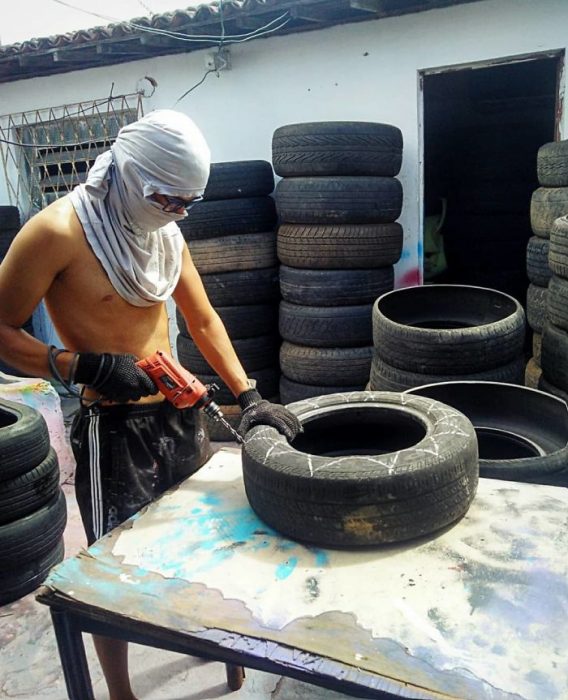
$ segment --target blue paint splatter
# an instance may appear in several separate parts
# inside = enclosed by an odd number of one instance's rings
[[[422,239],[419,239],[417,243],[417,253],[419,258],[421,258],[423,253],[423,243]]]
[[[221,499],[217,495],[212,493],[209,493],[202,496],[200,500],[203,504],[208,505],[216,506],[221,503]]]
[[[277,566],[275,574],[277,579],[281,580],[285,579],[291,575],[295,568],[298,562],[297,557],[290,557],[289,559],[282,563]]]
[[[322,550],[312,550],[315,555],[315,562],[318,567],[324,567],[328,565],[329,561],[328,553]]]

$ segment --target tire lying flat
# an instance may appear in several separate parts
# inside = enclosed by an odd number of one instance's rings
[[[543,484],[568,485],[568,408],[564,402],[542,391],[516,385],[483,381],[451,381],[410,389],[407,394],[429,398],[451,406],[468,417],[476,429],[478,439],[481,477]]]
[[[274,131],[272,143],[272,159],[276,173],[283,177],[293,177],[315,175],[363,175],[396,176],[400,170],[402,159],[403,138],[401,130],[392,125],[369,122],[310,122],[282,126]]]
[[[5,400],[0,400],[0,481],[13,478],[28,471],[42,462],[48,455],[50,444],[48,428],[44,418],[38,411],[24,405]]]
[[[421,287],[405,288],[384,294],[377,301],[373,310],[373,329],[374,345],[382,360],[402,370],[432,375],[462,375],[489,370],[511,362],[523,354],[525,315],[519,301],[497,290],[461,285],[432,285]]]
[[[288,405],[290,410],[297,415],[305,430],[291,445],[274,428],[259,426],[248,432],[243,449],[243,471],[246,493],[252,508],[263,521],[288,537],[320,546],[358,547],[402,541],[430,534],[450,524],[465,514],[475,494],[478,481],[478,457],[475,431],[470,421],[454,409],[428,399],[401,394],[377,392],[355,392],[330,395]]]

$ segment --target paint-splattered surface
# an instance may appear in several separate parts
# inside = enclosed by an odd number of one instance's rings
[[[564,661],[568,631],[563,623],[568,612],[568,490],[481,479],[477,496],[466,518],[437,536],[409,544],[353,552],[322,550],[285,540],[260,522],[248,506],[242,483],[239,450],[227,448],[218,453],[200,472],[81,556],[61,564],[47,581],[57,594],[168,629],[201,633],[209,628],[226,629],[233,638],[239,635],[273,641],[391,679],[393,692],[406,682],[413,688],[410,697],[501,698],[566,698],[568,668]]]

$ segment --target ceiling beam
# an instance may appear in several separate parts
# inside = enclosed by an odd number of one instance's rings
[[[17,56],[18,63],[22,67],[36,67],[48,63],[52,64],[54,61],[54,51],[39,54],[35,53],[24,53]]]
[[[118,55],[137,56],[151,56],[155,53],[150,46],[144,45],[138,40],[127,40],[129,41],[118,43],[102,43],[96,46],[96,51],[98,55]]]
[[[386,3],[382,0],[350,0],[349,5],[352,9],[359,10],[376,14],[386,14]]]
[[[329,12],[325,7],[319,7],[316,5],[301,5],[301,6],[290,7],[290,15],[293,19],[297,19],[306,21],[319,23],[322,22],[329,22],[330,19]]]

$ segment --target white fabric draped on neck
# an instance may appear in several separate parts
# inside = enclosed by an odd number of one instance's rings
[[[179,280],[184,242],[181,232],[175,221],[184,218],[186,214],[167,213],[149,197],[157,193],[189,199],[203,194],[209,176],[210,152],[202,134],[190,118],[172,110],[157,110],[120,130],[111,150],[99,155],[89,173],[86,183],[78,186],[69,195],[90,246],[102,265],[116,291],[127,301],[136,306],[148,306],[170,298]]]

